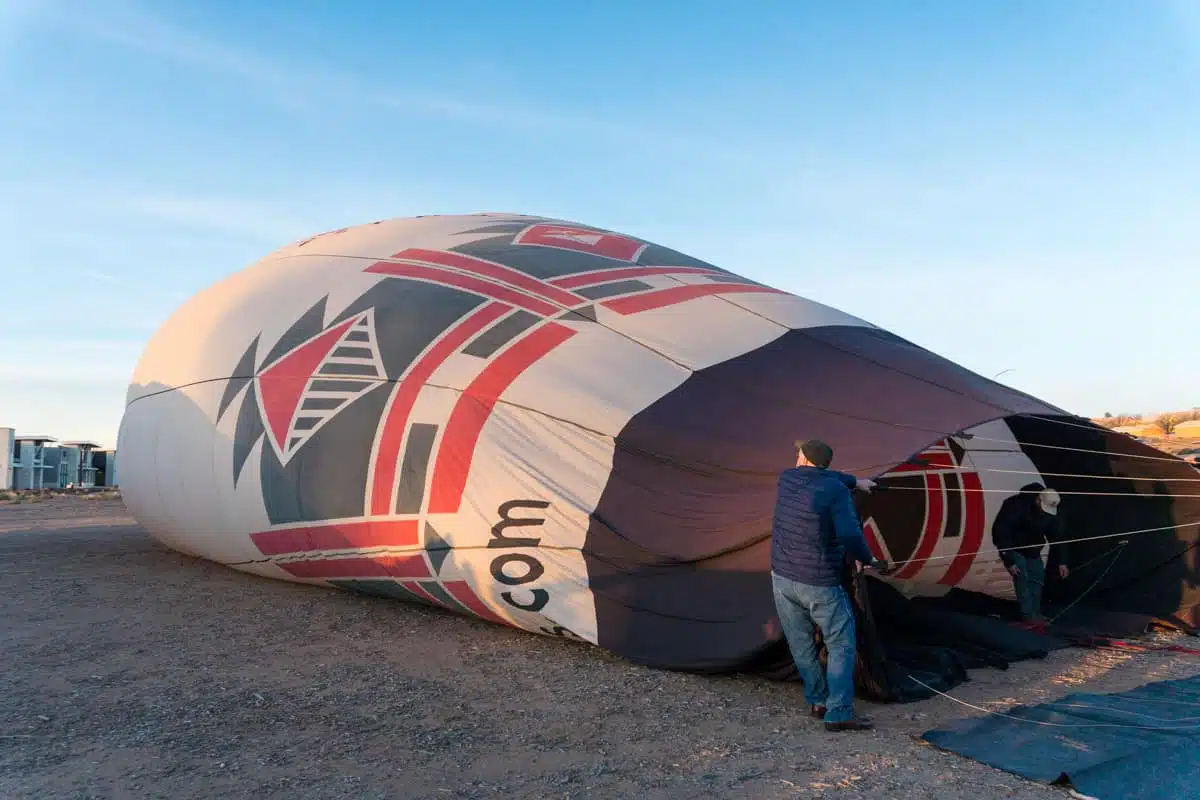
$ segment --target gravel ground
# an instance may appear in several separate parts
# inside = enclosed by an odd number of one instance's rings
[[[831,735],[806,716],[801,687],[746,677],[700,677],[639,668],[587,645],[547,639],[425,608],[249,576],[169,551],[138,528],[118,500],[63,498],[0,509],[0,590],[3,624],[0,718],[0,798],[210,798],[731,797],[1062,798],[1062,793],[921,744],[914,737],[955,717],[977,713],[942,698],[901,706],[864,705],[879,726],[875,732]],[[954,695],[992,710],[1080,691],[1121,691],[1151,680],[1198,674],[1200,658],[1069,650],[1004,671],[980,670]]]

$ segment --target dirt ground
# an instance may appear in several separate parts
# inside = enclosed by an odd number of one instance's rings
[[[806,715],[800,686],[747,677],[700,677],[639,668],[589,646],[545,638],[402,603],[258,578],[172,552],[141,531],[117,501],[61,498],[42,503],[0,507],[0,548],[3,636],[0,705],[0,798],[525,798],[529,797],[746,798],[841,797],[956,798],[1063,797],[1062,793],[918,743],[913,737],[954,717],[977,713],[940,697],[912,705],[866,705],[879,727],[871,733],[828,734]],[[1003,670],[980,670],[953,695],[991,710],[1086,691],[1118,691],[1152,680],[1200,674],[1200,658],[1072,650]]]
[[[1200,450],[1200,438],[1194,437],[1162,437],[1160,438],[1150,438],[1150,444],[1155,447],[1172,454],[1194,453]]]

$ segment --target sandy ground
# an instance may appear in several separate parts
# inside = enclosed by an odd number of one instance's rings
[[[976,713],[941,698],[908,705],[867,707],[879,726],[875,732],[832,735],[806,716],[800,687],[746,677],[700,677],[638,668],[590,646],[547,639],[428,609],[259,578],[174,553],[147,536],[116,501],[63,498],[34,505],[0,506],[0,544],[3,635],[0,705],[0,798],[458,798],[475,797],[790,798],[794,797],[1037,798],[1064,794],[919,743],[914,736],[954,717]],[[1008,670],[980,670],[954,695],[992,710],[1080,691],[1119,691],[1151,680],[1200,674],[1200,658],[1071,650]]]
[[[1172,454],[1187,453],[1192,453],[1200,450],[1200,437],[1173,437],[1169,438],[1152,438],[1149,440],[1151,445],[1164,451]]]

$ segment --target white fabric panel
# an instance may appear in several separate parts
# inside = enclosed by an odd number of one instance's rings
[[[775,292],[761,293],[733,293],[719,295],[726,301],[786,328],[799,329],[834,325],[868,327],[877,327],[866,321],[830,306],[795,295]],[[672,283],[688,285],[708,285],[726,282],[713,280],[710,276],[701,274],[676,274],[668,277]]]
[[[409,419],[411,423],[422,422],[440,425],[444,425],[460,395],[454,391],[436,386],[437,381],[433,381],[424,387],[418,395]]]
[[[685,303],[623,316],[604,307],[597,307],[597,318],[601,324],[694,371],[717,364],[769,343],[787,332],[781,326],[755,316],[714,296],[694,298]]]
[[[984,489],[985,517],[985,535],[980,553],[967,576],[959,585],[966,590],[982,592],[993,596],[1016,599],[1010,575],[1006,570],[991,538],[991,528],[1004,501],[1010,496],[1019,492],[1021,486],[1036,481],[1044,482],[1034,464],[1020,448],[1007,425],[1001,420],[970,430],[980,437],[965,443],[968,448],[967,457],[978,472]],[[1008,440],[1003,442],[983,440],[983,437]],[[1043,546],[1043,556],[1049,547]]]
[[[482,430],[460,511],[456,514],[433,514],[428,519],[455,549],[451,556],[478,594],[517,626],[530,630],[560,624],[588,641],[595,641],[595,604],[586,586],[586,567],[580,550],[585,542],[590,514],[604,489],[612,462],[613,442],[535,412],[499,405]],[[544,518],[544,525],[507,528],[502,534],[511,538],[539,538],[538,548],[489,548],[502,505],[515,499],[550,503],[547,508],[518,508],[509,513],[513,518]],[[488,565],[506,553],[524,553],[536,558],[546,568],[543,577],[525,586],[512,588],[494,579]],[[503,592],[511,591],[518,603],[529,603],[531,590],[540,588],[549,593],[549,603],[537,614],[516,609],[502,598]]]
[[[502,396],[503,401],[536,410],[615,437],[632,416],[682,383],[691,373],[643,346],[593,323],[568,319],[552,323],[576,330],[576,334],[558,346],[519,377]],[[493,360],[504,353],[503,348],[488,360],[462,355],[454,356],[434,374],[431,383],[463,390]]]
[[[160,421],[161,430],[170,431],[170,435],[160,435],[157,450],[158,491],[171,510],[173,538],[186,542],[199,555],[219,561],[237,561],[262,557],[245,534],[265,520],[259,491],[257,504],[244,496],[236,503],[229,466],[232,462],[231,438],[215,427],[215,411],[227,384],[223,380],[191,386],[140,400],[136,405],[148,405]],[[257,471],[257,462],[246,466]]]
[[[468,355],[458,352],[446,359],[433,374],[428,382],[429,385],[453,388],[461,390],[471,383],[483,370],[491,360]]]
[[[578,639],[596,644],[598,640],[594,598],[586,583],[586,565],[580,551],[550,549],[508,551],[477,549],[457,549],[450,552],[447,563],[457,575],[461,576],[495,613],[516,627],[529,632],[553,635],[556,625],[564,628]],[[544,571],[536,580],[526,585],[509,586],[494,579],[491,572],[491,563],[509,553],[521,553],[535,558]],[[503,596],[507,592],[515,603],[530,606],[538,601],[537,589],[547,593],[549,602],[537,612],[529,612],[513,607]],[[521,577],[528,573],[529,566],[519,562],[505,561],[501,571],[513,577]],[[540,535],[531,528],[520,529],[534,536]]]
[[[827,305],[794,295],[771,293],[734,293],[721,296],[723,300],[790,329],[801,329],[835,325],[873,328],[877,326]]]
[[[165,387],[177,387],[198,381],[229,377],[245,349],[261,333],[258,361],[302,314],[327,295],[326,322],[384,278],[363,273],[364,262],[345,258],[295,258],[283,260],[264,260],[198,294],[182,306],[151,338],[135,371],[127,401]]]
[[[191,552],[182,542],[175,541],[171,536],[171,524],[164,503],[172,498],[163,498],[158,491],[155,469],[155,443],[158,432],[158,419],[152,406],[137,407],[133,413],[127,412],[122,421],[118,436],[118,451],[121,460],[122,498],[124,505],[145,529],[168,545],[186,552]],[[140,402],[151,403],[154,398],[148,398]]]
[[[235,490],[231,474],[233,430],[237,416],[230,413],[218,428],[212,419],[227,382],[217,381],[144,397],[132,405],[125,420],[119,445],[124,469],[122,490],[124,502],[140,523],[164,543],[189,554],[224,562],[262,558],[246,534],[269,527],[262,500],[258,458],[263,444],[260,440],[246,464],[239,487]],[[267,571],[279,578],[277,568]]]
[[[978,553],[966,575],[956,584],[957,588],[1002,598],[1015,599],[1011,578],[993,544],[991,534],[992,525],[1004,501],[1027,483],[1042,480],[1033,463],[1022,450],[1004,420],[996,420],[968,430],[975,438],[955,440],[965,449],[963,471],[974,471],[980,480],[984,510],[984,533]],[[932,552],[931,557],[911,579],[889,581],[908,596],[936,596],[944,594],[952,588],[938,583],[950,568],[963,543],[959,538],[940,537]],[[947,501],[952,501],[955,493],[947,492]]]

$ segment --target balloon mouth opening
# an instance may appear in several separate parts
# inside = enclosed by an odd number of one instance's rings
[[[1062,537],[1070,538],[1070,561],[1077,565],[1104,558],[1120,540],[1132,535],[1133,558],[1127,554],[1103,576],[1092,574],[1094,601],[1144,613],[1174,613],[1188,591],[1181,573],[1155,589],[1151,575],[1163,565],[1179,559],[1200,541],[1200,491],[1186,491],[1199,483],[1193,466],[1134,439],[1077,417],[1020,414],[979,425],[940,440],[876,478],[878,489],[859,503],[864,532],[874,553],[900,566],[886,579],[915,594],[943,594],[953,588],[990,593],[1008,589],[993,536],[993,524],[1005,499],[1024,494],[1031,507],[1054,519]],[[1045,588],[1049,597],[1076,590],[1052,580]],[[1141,585],[1133,595],[1122,594],[1122,585]],[[1046,544],[1042,558],[1059,555]]]

